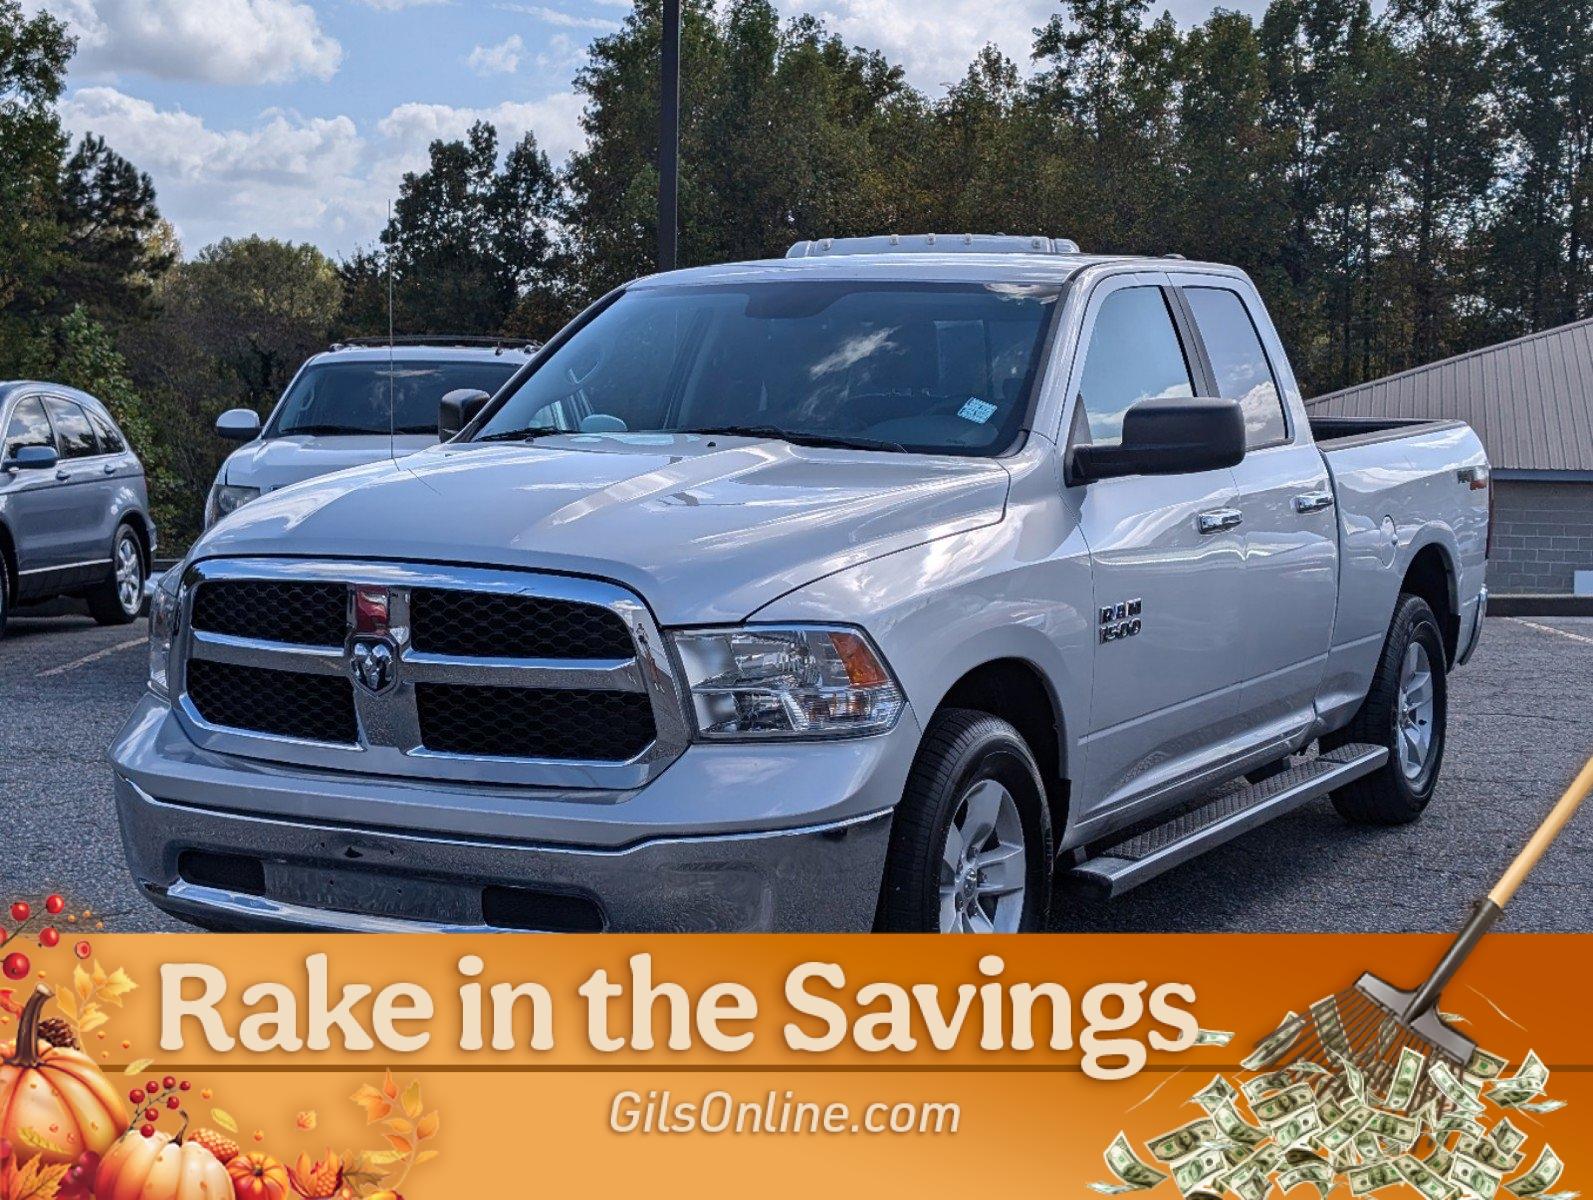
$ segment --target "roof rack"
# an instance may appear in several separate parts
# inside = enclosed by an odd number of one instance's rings
[[[469,335],[433,334],[399,334],[390,338],[385,336],[370,336],[346,338],[333,343],[330,348],[334,351],[349,348],[380,348],[391,344],[397,346],[476,347],[488,347],[500,350],[530,350],[538,348],[539,344],[532,339]]]
[[[1080,252],[1077,244],[1069,239],[1038,236],[995,234],[897,234],[799,241],[791,246],[785,257],[796,258],[820,256],[901,253],[981,253],[1075,255]]]

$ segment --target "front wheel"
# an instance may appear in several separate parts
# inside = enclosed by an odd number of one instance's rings
[[[90,590],[86,596],[91,616],[101,625],[122,625],[134,621],[143,610],[145,570],[142,544],[131,526],[124,524],[118,528],[113,545],[112,575],[107,580]]]
[[[1053,839],[1040,772],[1028,744],[1011,724],[981,712],[953,709],[938,713],[927,730],[894,819],[878,923],[882,930],[897,932],[1028,932],[1044,928],[1049,902]]]
[[[1390,757],[1383,767],[1334,793],[1334,805],[1344,818],[1357,824],[1396,825],[1414,821],[1426,809],[1435,789],[1444,750],[1447,720],[1446,656],[1438,620],[1424,599],[1405,593],[1400,598],[1368,695],[1353,721],[1326,743],[1364,742],[1388,747]]]

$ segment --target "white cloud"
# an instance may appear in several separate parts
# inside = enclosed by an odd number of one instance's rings
[[[216,129],[183,108],[163,109],[110,87],[88,87],[75,92],[62,106],[62,118],[75,133],[94,131],[154,178],[162,210],[175,224],[191,250],[223,236],[256,232],[329,244],[366,239],[385,211],[386,196],[373,196],[362,178],[365,146],[353,120],[346,116],[305,118],[284,110],[266,110],[249,129]]]
[[[1024,70],[1028,67],[1034,28],[1043,25],[1058,8],[1054,0],[1011,0],[993,4],[986,0],[776,0],[785,17],[807,12],[820,18],[849,45],[881,50],[891,62],[903,66],[909,82],[935,96],[963,78],[977,50],[992,41]]]
[[[453,0],[359,0],[364,6],[381,11],[398,11],[411,8],[426,7],[448,4]]]
[[[330,79],[343,58],[341,45],[323,29],[313,7],[299,0],[206,0],[201,4],[184,0],[46,0],[52,12],[67,21],[80,46],[73,71],[101,79],[134,72],[166,80],[234,84],[278,83],[304,77]]]
[[[609,32],[617,30],[620,26],[618,21],[602,17],[590,17],[573,14],[543,5],[516,3],[502,3],[497,6],[500,10],[530,16],[552,25],[564,28]]]
[[[485,76],[497,74],[512,74],[516,72],[525,49],[524,42],[518,34],[514,34],[503,41],[490,46],[476,45],[466,60],[467,65],[478,74]]]
[[[379,122],[376,128],[396,153],[412,163],[405,170],[424,165],[427,146],[437,138],[459,138],[477,121],[487,121],[497,128],[502,146],[514,143],[528,130],[535,133],[539,147],[557,163],[585,140],[578,123],[584,100],[574,92],[563,92],[530,102],[508,101],[485,108],[458,107],[440,104],[410,103],[398,106]]]
[[[64,122],[74,134],[99,133],[119,152],[153,176],[162,210],[191,252],[222,237],[253,233],[314,242],[331,253],[345,253],[377,236],[404,173],[425,169],[430,141],[461,137],[476,120],[495,124],[505,148],[529,130],[556,163],[581,143],[581,97],[569,91],[539,100],[476,108],[414,103],[400,105],[363,130],[350,116],[308,116],[275,107],[238,127],[220,128],[182,107],[162,107],[109,86],[89,86],[75,91],[60,105]]]

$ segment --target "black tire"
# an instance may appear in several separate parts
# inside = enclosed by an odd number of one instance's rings
[[[941,883],[948,836],[966,798],[981,783],[994,780],[1015,803],[1023,835],[1023,900],[1015,931],[1026,932],[1043,930],[1047,918],[1053,861],[1052,831],[1041,774],[1029,746],[1013,726],[995,717],[973,710],[949,709],[936,714],[925,733],[894,817],[877,924],[881,930],[895,932],[934,932],[941,929]]]
[[[1335,792],[1333,802],[1340,815],[1352,823],[1385,826],[1405,824],[1417,819],[1428,806],[1435,788],[1443,756],[1447,723],[1446,659],[1443,638],[1437,618],[1425,600],[1412,594],[1401,594],[1367,698],[1349,725],[1322,741],[1325,749],[1351,742],[1368,743],[1387,747],[1391,754],[1383,767]],[[1420,647],[1428,662],[1433,702],[1429,748],[1417,772],[1409,773],[1402,763],[1400,730],[1402,711],[1400,682],[1403,665],[1413,645]]]
[[[11,600],[10,598],[9,569],[4,555],[0,553],[0,639],[4,639],[9,613]]]
[[[143,586],[147,575],[143,544],[130,522],[118,526],[112,545],[112,574],[108,579],[92,588],[85,594],[90,614],[97,623],[104,626],[125,625],[137,619],[144,610]],[[136,572],[132,601],[127,601],[120,572],[128,546],[132,552],[132,564]]]

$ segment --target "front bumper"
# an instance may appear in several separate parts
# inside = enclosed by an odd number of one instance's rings
[[[129,867],[144,894],[162,909],[206,923],[256,929],[440,931],[597,927],[619,931],[862,931],[873,925],[893,806],[899,800],[919,735],[910,712],[881,737],[824,743],[693,746],[648,786],[629,793],[565,792],[376,778],[279,766],[205,751],[189,741],[165,704],[147,695],[112,748],[117,805]],[[540,897],[551,913],[568,914],[572,900],[591,921],[577,926],[536,920]],[[513,923],[497,919],[490,897],[515,896]]]

